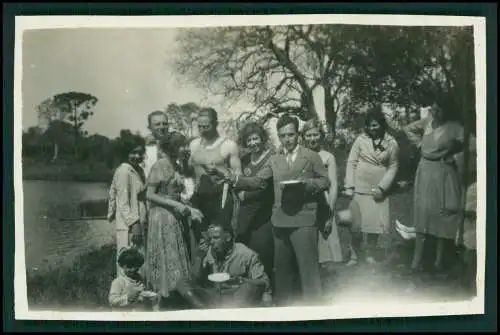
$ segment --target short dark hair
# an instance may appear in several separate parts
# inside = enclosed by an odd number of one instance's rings
[[[210,118],[212,123],[213,124],[217,124],[218,120],[218,116],[216,110],[210,107],[203,107],[205,108],[201,108],[198,112],[198,117],[202,116],[206,116]]]
[[[128,248],[120,252],[119,256],[118,257],[118,265],[121,267],[139,268],[144,264],[145,260],[143,255],[136,249],[132,248]]]
[[[246,143],[249,136],[253,134],[257,134],[261,139],[264,145],[268,142],[269,138],[267,131],[266,131],[262,125],[256,122],[249,122],[244,124],[239,132],[238,141],[239,146],[244,148],[248,145]]]
[[[290,124],[293,124],[297,132],[299,131],[299,120],[295,117],[292,116],[288,114],[283,114],[278,120],[276,126],[276,130],[278,130]]]
[[[186,146],[188,142],[187,138],[180,132],[173,131],[171,132],[167,132],[160,140],[160,145],[159,143],[160,148],[167,156],[172,157],[177,156],[180,148]]]
[[[148,114],[148,125],[151,125],[151,120],[153,116],[160,115],[164,115],[168,122],[168,116],[166,112],[160,110],[156,110]]]
[[[211,229],[216,228],[220,228],[223,232],[227,233],[232,237],[230,238],[234,238],[234,232],[231,226],[228,224],[220,222],[214,222],[210,224],[208,228]]]
[[[384,114],[382,111],[382,106],[378,105],[370,109],[365,118],[365,131],[369,126],[372,121],[373,121],[377,122],[385,132],[388,130],[388,125]]]
[[[122,154],[122,161],[126,161],[131,152],[138,147],[144,148],[142,149],[145,150],[145,139],[139,135],[133,134],[132,136],[128,137],[120,142],[120,151]]]

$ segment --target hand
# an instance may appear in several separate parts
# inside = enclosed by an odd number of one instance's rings
[[[375,188],[373,191],[373,195],[372,196],[375,202],[379,202],[383,200],[385,198],[383,192],[379,188]]]
[[[322,233],[324,238],[325,239],[329,238],[328,237],[331,233],[333,228],[333,224],[332,219],[331,219],[327,221],[325,225]]]
[[[138,246],[142,245],[142,241],[143,237],[142,228],[138,220],[136,223],[135,223],[130,227],[131,241],[132,244]]]
[[[189,210],[189,214],[192,220],[194,221],[201,222],[203,219],[203,215],[201,211],[195,208],[189,207],[188,210]]]
[[[200,241],[200,243],[198,247],[200,250],[201,251],[205,253],[208,252],[209,247],[209,243],[208,243],[207,239],[203,238]]]
[[[345,189],[343,193],[344,193],[345,196],[349,197],[353,197],[354,195],[354,189],[352,188],[349,188]]]
[[[144,291],[141,289],[133,287],[129,293],[128,291],[127,298],[130,303],[131,302],[137,302],[142,300],[141,297],[141,293]]]

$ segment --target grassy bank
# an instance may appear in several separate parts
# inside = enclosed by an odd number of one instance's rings
[[[84,162],[80,163],[66,162],[40,162],[23,159],[23,166],[22,168],[24,180],[41,180],[64,181],[91,182],[110,182],[114,171],[103,164],[98,162]]]
[[[104,309],[108,307],[107,299],[110,285],[115,275],[116,271],[115,261],[116,257],[116,249],[114,245],[107,245],[83,255],[74,263],[72,267],[62,267],[53,269],[42,274],[29,276],[27,279],[27,294],[29,306],[33,309],[68,310],[89,310]]]

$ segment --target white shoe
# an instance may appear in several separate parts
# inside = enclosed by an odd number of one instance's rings
[[[354,259],[350,259],[349,262],[346,263],[346,266],[349,267],[354,266],[358,264],[358,260]]]

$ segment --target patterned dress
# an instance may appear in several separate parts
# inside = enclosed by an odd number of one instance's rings
[[[440,238],[455,239],[460,221],[462,217],[460,211],[463,191],[459,178],[456,162],[453,156],[457,151],[457,144],[463,143],[464,137],[464,131],[460,124],[453,122],[448,122],[435,128],[432,127],[432,116],[409,125],[406,129],[412,136],[419,131],[423,133],[420,143],[421,159],[416,172],[414,194],[414,207],[413,216],[415,227],[417,232],[434,236]]]
[[[145,274],[147,285],[157,292],[163,297],[169,297],[171,291],[175,289],[178,281],[182,278],[189,278],[191,274],[190,268],[188,247],[186,235],[189,234],[189,228],[185,218],[172,212],[168,209],[150,202],[149,223],[147,240],[146,267],[146,274]],[[155,187],[156,193],[176,201],[180,201],[182,190],[183,192],[183,181],[180,175],[176,171],[168,158],[160,158],[153,166],[149,175],[148,181],[148,185]]]
[[[394,138],[387,133],[379,143],[375,143],[368,135],[362,134],[357,138],[353,144],[347,161],[346,178],[345,183],[346,187],[354,187],[354,195],[351,207],[354,216],[359,218],[354,220],[353,230],[359,230],[363,233],[378,234],[384,234],[388,233],[390,224],[389,209],[389,198],[387,197],[383,200],[376,203],[372,196],[372,189],[379,187],[388,191],[395,178],[398,168],[398,154],[399,148],[398,144]]]

